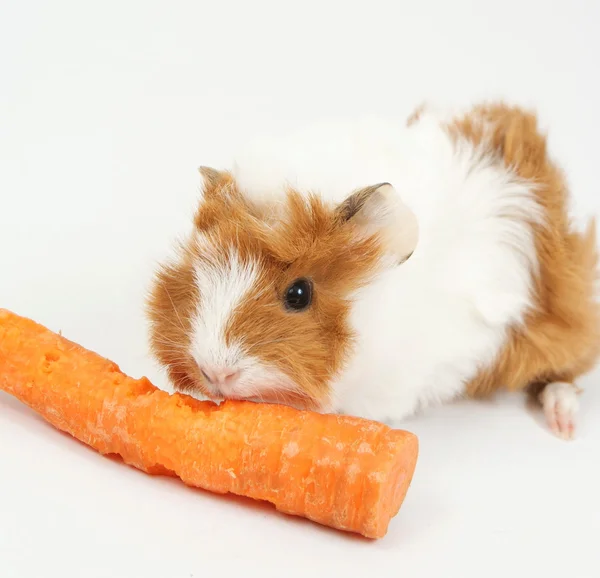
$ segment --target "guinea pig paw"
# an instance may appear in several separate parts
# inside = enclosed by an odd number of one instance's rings
[[[540,395],[540,399],[547,422],[553,433],[562,439],[567,440],[572,440],[575,436],[575,416],[579,407],[579,402],[577,397],[578,391],[576,387],[572,384],[564,382],[555,382],[547,384]]]

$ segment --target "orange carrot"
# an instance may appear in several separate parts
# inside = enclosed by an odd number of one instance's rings
[[[70,434],[103,454],[119,454],[126,463],[148,473],[176,475],[189,485],[220,493],[233,493],[273,503],[281,512],[305,517],[325,525],[379,539],[386,534],[390,520],[399,510],[412,478],[418,454],[418,440],[412,433],[392,429],[380,423],[344,416],[324,415],[277,405],[230,401],[218,405],[179,394],[170,394],[156,388],[145,378],[137,380],[123,374],[115,364],[29,320],[0,309],[0,389],[7,391],[38,412],[55,427]]]

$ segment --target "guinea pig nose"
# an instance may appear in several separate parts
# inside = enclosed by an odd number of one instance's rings
[[[220,385],[229,384],[235,381],[239,377],[240,371],[236,369],[228,368],[216,368],[202,367],[201,371],[206,380],[215,385]]]

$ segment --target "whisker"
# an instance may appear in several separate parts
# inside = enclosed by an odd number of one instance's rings
[[[153,337],[152,342],[161,345],[167,345],[173,347],[173,349],[178,349],[182,351],[186,350],[185,346],[180,343],[182,342],[174,341],[167,339],[154,338]]]
[[[173,317],[168,314],[156,311],[152,311],[152,316],[163,320],[173,324]],[[184,320],[191,323],[194,319],[190,316],[181,316],[179,313],[177,316],[180,321]]]
[[[280,339],[265,340],[261,342],[255,343],[250,345],[248,348],[250,350],[254,349],[254,348],[266,345],[270,345],[279,343],[283,343],[291,341],[292,341],[296,338],[278,338]]]
[[[166,286],[165,287],[165,291],[172,305],[174,311],[177,317],[178,318],[182,329],[185,331],[185,327],[182,321],[178,311]]]
[[[153,342],[168,345],[172,345],[182,349],[186,348],[182,345],[180,341],[175,340],[160,336],[154,336],[152,339]]]

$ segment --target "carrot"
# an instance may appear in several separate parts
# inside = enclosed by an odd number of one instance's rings
[[[179,476],[186,484],[217,493],[232,493],[270,502],[281,512],[305,517],[321,524],[373,538],[381,538],[386,534],[390,520],[397,514],[410,484],[417,460],[418,442],[415,435],[374,422],[346,416],[324,415],[277,405],[229,401],[218,405],[179,394],[170,394],[156,388],[146,378],[134,379],[122,373],[117,365],[30,320],[0,309],[0,387],[40,413],[47,421],[103,454],[117,454],[127,463],[148,473]]]

